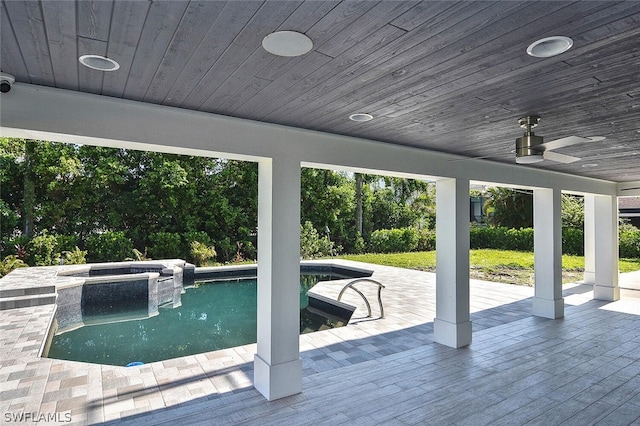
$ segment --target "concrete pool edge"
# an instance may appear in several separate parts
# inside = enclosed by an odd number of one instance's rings
[[[52,306],[46,327],[38,326],[38,348],[29,354],[38,357],[46,357],[52,338],[58,330],[58,317],[61,304],[60,293],[87,285],[93,285],[109,282],[114,276],[126,282],[143,276],[151,281],[162,276],[172,275],[175,283],[180,283],[180,291],[182,291],[182,274],[194,274],[197,269],[180,258],[142,262],[136,261],[21,268],[15,270],[0,279],[0,312],[40,306]],[[300,261],[301,271],[311,268],[325,272],[337,271],[350,273],[354,276],[372,276],[373,270],[360,267],[348,262],[329,260]],[[201,270],[205,272],[216,271],[237,273],[243,271],[257,271],[257,264],[247,264],[205,268]],[[331,300],[338,309],[355,310],[349,303],[337,302],[334,297],[329,296],[323,291],[313,291],[312,296],[322,301]],[[74,325],[66,325],[68,330],[83,326],[82,320]],[[313,290],[318,290],[323,287],[316,285]],[[346,280],[336,280],[335,283],[342,283]],[[115,275],[105,275],[111,271]],[[99,272],[93,276],[91,272]]]

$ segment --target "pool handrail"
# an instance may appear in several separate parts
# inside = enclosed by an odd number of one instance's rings
[[[386,287],[379,282],[373,279],[367,277],[355,279],[346,284],[342,289],[339,294],[337,300],[340,301],[342,297],[346,290],[350,288],[359,294],[363,299],[367,308],[368,312],[367,317],[372,317],[372,313],[370,304],[366,296],[359,290],[353,285],[360,282],[372,282],[378,286],[378,299],[380,311],[380,318],[384,318],[384,310],[382,301],[381,296],[381,290]]]

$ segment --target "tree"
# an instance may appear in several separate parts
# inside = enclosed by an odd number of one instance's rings
[[[582,230],[584,229],[584,198],[579,196],[575,196],[567,194],[562,194],[562,224],[563,228],[572,228]]]
[[[355,224],[355,208],[354,204],[355,194],[354,180],[349,178],[346,174],[324,169],[303,168],[301,172],[301,223],[310,222],[314,228],[324,231],[328,229],[330,239],[349,251],[356,240]]]
[[[362,191],[363,183],[363,176],[359,173],[355,173],[355,185],[356,207],[356,231],[359,235],[363,235],[363,195]]]
[[[487,190],[488,199],[485,204],[485,210],[488,215],[488,222],[496,226],[500,226],[510,228],[529,228],[533,226],[533,195],[531,191],[520,190],[498,187],[494,187]]]
[[[258,168],[256,163],[32,140],[0,138],[0,213],[3,256],[18,254],[14,244],[19,244],[22,251],[30,249],[29,241],[44,235],[55,244],[56,253],[87,251],[88,259],[117,260],[132,256],[134,248],[143,254],[148,248],[151,255],[188,257],[193,240],[214,248],[219,262],[242,258],[255,259],[256,245]],[[321,236],[350,252],[365,248],[364,237],[379,229],[432,227],[435,218],[433,191],[426,182],[361,174],[303,168],[301,174],[301,224],[309,221]],[[105,242],[114,240],[113,248]]]

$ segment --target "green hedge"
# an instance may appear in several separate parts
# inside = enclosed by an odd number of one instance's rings
[[[127,237],[123,231],[116,231],[114,232],[106,232],[98,234],[93,234],[88,237],[86,243],[86,248],[88,252],[87,259],[90,262],[101,262],[122,261],[132,256],[134,246],[130,238]]]
[[[178,233],[162,232],[158,232],[149,235],[149,239],[151,243],[149,250],[150,257],[154,259],[161,259],[184,258],[188,254],[190,249],[183,245],[181,235]]]
[[[418,248],[418,244],[420,240],[417,230],[412,228],[398,228],[394,229],[383,229],[374,231],[371,235],[369,243],[372,252],[383,253],[410,252],[414,251]]]
[[[534,233],[532,228],[527,228],[515,229],[503,227],[472,227],[470,231],[470,245],[472,249],[480,249],[484,248],[505,250],[528,251],[532,251],[533,247]]]
[[[419,251],[431,251],[436,249],[436,234],[435,230],[423,229],[418,232],[418,244],[416,250]]]
[[[30,240],[22,236],[12,239],[5,239],[3,243],[5,250],[4,255],[16,255],[30,265],[43,265],[58,264],[60,257],[70,253],[82,253],[75,244],[83,242],[72,236],[49,234],[45,232]],[[418,230],[414,228],[379,229],[372,233],[368,242],[368,251],[376,253],[387,253],[436,250],[435,230]],[[525,251],[533,251],[533,238],[534,232],[532,228],[513,229],[502,227],[471,227],[470,232],[470,249],[491,249]],[[190,245],[194,241],[210,246],[213,242],[205,232],[189,232],[184,234],[159,232],[148,236],[151,242],[150,255],[153,259],[168,258],[181,258],[194,261]],[[121,261],[132,256],[134,245],[123,231],[91,234],[84,243],[87,253],[87,262]],[[310,223],[301,228],[301,254],[306,257],[334,254],[342,249],[335,246],[325,237],[321,237]],[[621,258],[640,258],[640,229],[623,223],[620,227],[619,253]],[[563,228],[562,233],[563,254],[583,256],[584,252],[584,234],[581,229]]]
[[[476,227],[470,229],[470,244],[472,249],[488,248],[493,249],[524,251],[533,251],[533,235],[534,233],[532,228],[515,229],[510,229],[502,227]],[[620,229],[619,254],[621,258],[640,258],[640,229],[627,225],[622,225]],[[563,228],[562,233],[562,242],[563,254],[573,255],[584,256],[584,233],[582,229],[568,228]]]
[[[562,233],[562,244],[563,254],[583,256],[584,254],[584,233],[582,229],[570,228],[563,228]]]
[[[620,228],[619,239],[619,252],[621,258],[640,258],[640,229],[639,229],[627,224],[623,224]]]
[[[534,245],[534,232],[533,228],[526,228],[516,229],[501,227],[475,227],[470,229],[470,243],[471,249],[492,249],[522,251],[533,251]],[[571,228],[563,228],[562,234],[564,254],[583,255],[583,231]]]
[[[431,230],[417,230],[413,228],[401,228],[399,229],[384,229],[373,232],[369,241],[369,251],[376,253],[387,253],[417,251],[427,251],[436,250],[435,231]],[[470,249],[490,249],[524,251],[533,251],[534,245],[534,228],[513,229],[504,227],[471,227],[470,232]],[[584,235],[583,230],[571,228],[563,228],[562,234],[563,254],[578,255],[584,255],[583,243]],[[624,235],[621,231],[620,252],[621,257],[637,257],[640,250],[640,231],[636,230],[634,234],[628,230]]]

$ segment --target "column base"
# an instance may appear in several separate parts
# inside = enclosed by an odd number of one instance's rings
[[[266,399],[270,401],[297,394],[302,392],[302,361],[299,359],[279,364],[273,365],[269,364],[256,354],[254,357],[254,386]]]
[[[532,307],[533,315],[553,319],[558,319],[564,317],[564,299],[552,300],[534,297]]]
[[[434,320],[434,338],[435,342],[454,348],[459,348],[470,345],[472,341],[472,322],[468,321],[460,323],[452,323],[436,318]]]
[[[609,301],[616,301],[620,299],[620,289],[618,286],[612,287],[614,286],[601,286],[594,284],[594,299]]]

